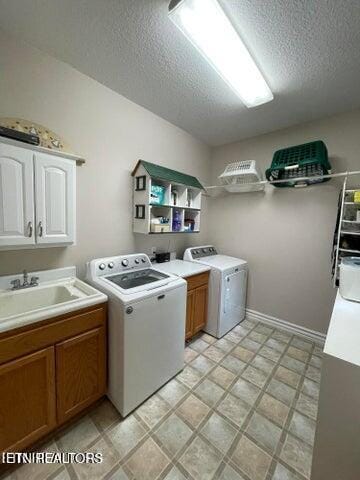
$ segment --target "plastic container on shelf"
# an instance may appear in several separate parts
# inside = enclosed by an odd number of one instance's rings
[[[228,191],[232,193],[259,191],[264,189],[265,185],[259,182],[263,179],[261,173],[256,168],[256,160],[249,160],[247,161],[241,161],[229,164],[227,166],[222,174],[218,177],[222,186]]]
[[[360,302],[360,257],[343,257],[340,266],[340,284],[339,282],[341,296],[347,300]]]
[[[172,230],[174,232],[179,232],[181,231],[182,223],[181,218],[181,214],[179,210],[175,209],[173,213]]]
[[[188,231],[189,232],[194,231],[195,227],[195,220],[191,218],[186,218],[184,221],[184,231]]]
[[[164,204],[165,192],[165,187],[161,185],[152,184],[151,187],[151,192],[150,197],[151,195],[150,203],[156,205],[160,205]]]
[[[319,178],[298,180],[303,177],[321,176],[331,174],[331,166],[328,160],[328,155],[326,145],[321,140],[307,143],[275,151],[271,165],[266,171],[266,177],[269,181],[284,180],[289,180],[286,182],[272,184],[277,187],[300,187],[327,181],[327,178]]]
[[[351,221],[343,220],[342,223],[342,232],[345,233],[347,232],[352,233],[359,233],[360,235],[360,222],[355,221]]]

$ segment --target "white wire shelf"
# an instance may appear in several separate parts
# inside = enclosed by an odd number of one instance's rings
[[[340,253],[341,252],[344,252],[356,254],[360,255],[360,250],[348,249],[343,248],[339,248]]]
[[[356,232],[348,231],[342,229],[341,232],[341,234],[348,235],[360,236],[360,232]]]
[[[360,170],[358,171],[350,171],[335,173],[324,175],[318,175],[302,177],[297,177],[289,179],[275,180],[272,181],[264,180],[257,182],[253,182],[247,183],[247,186],[252,187],[250,186],[271,185],[281,184],[288,183],[290,179],[291,181],[304,182],[308,180],[326,179],[346,177],[345,178],[349,176],[360,175]],[[226,191],[223,185],[206,186],[205,188],[207,194],[211,195],[213,190],[217,194],[222,193]],[[304,187],[309,185],[303,185],[300,187]],[[360,202],[358,205],[360,206]]]

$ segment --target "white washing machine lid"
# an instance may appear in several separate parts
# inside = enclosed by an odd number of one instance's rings
[[[200,263],[204,264],[222,271],[233,268],[238,267],[243,268],[243,269],[247,268],[247,262],[243,260],[238,258],[225,255],[217,254],[219,255],[214,255],[206,257],[202,257],[202,258],[196,261]]]
[[[124,289],[115,283],[104,277],[100,277],[93,279],[90,283],[109,296],[113,296],[119,299],[124,304],[132,303],[154,295],[158,295],[166,291],[177,287],[181,285],[186,285],[186,281],[179,277],[172,275],[163,280],[159,280],[151,283],[140,286],[134,288]]]

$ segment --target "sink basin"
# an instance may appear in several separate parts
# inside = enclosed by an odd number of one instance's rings
[[[20,290],[0,290],[0,332],[19,327],[42,320],[47,319],[106,301],[107,297],[96,289],[76,278],[62,278],[42,283],[38,286]]]
[[[71,301],[80,298],[79,296],[72,292],[65,286],[61,285],[39,288],[35,287],[20,291],[10,293],[1,298],[0,307],[0,321],[7,317],[44,308],[62,303]]]

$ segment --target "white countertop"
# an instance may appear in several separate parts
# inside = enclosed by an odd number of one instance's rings
[[[324,353],[356,365],[360,366],[360,303],[350,301],[343,299],[338,291],[333,310],[327,335],[324,349]]]
[[[199,263],[192,262],[176,259],[168,262],[160,263],[153,263],[153,267],[165,273],[170,273],[178,276],[184,278],[199,274],[210,270],[210,267],[203,265]]]

